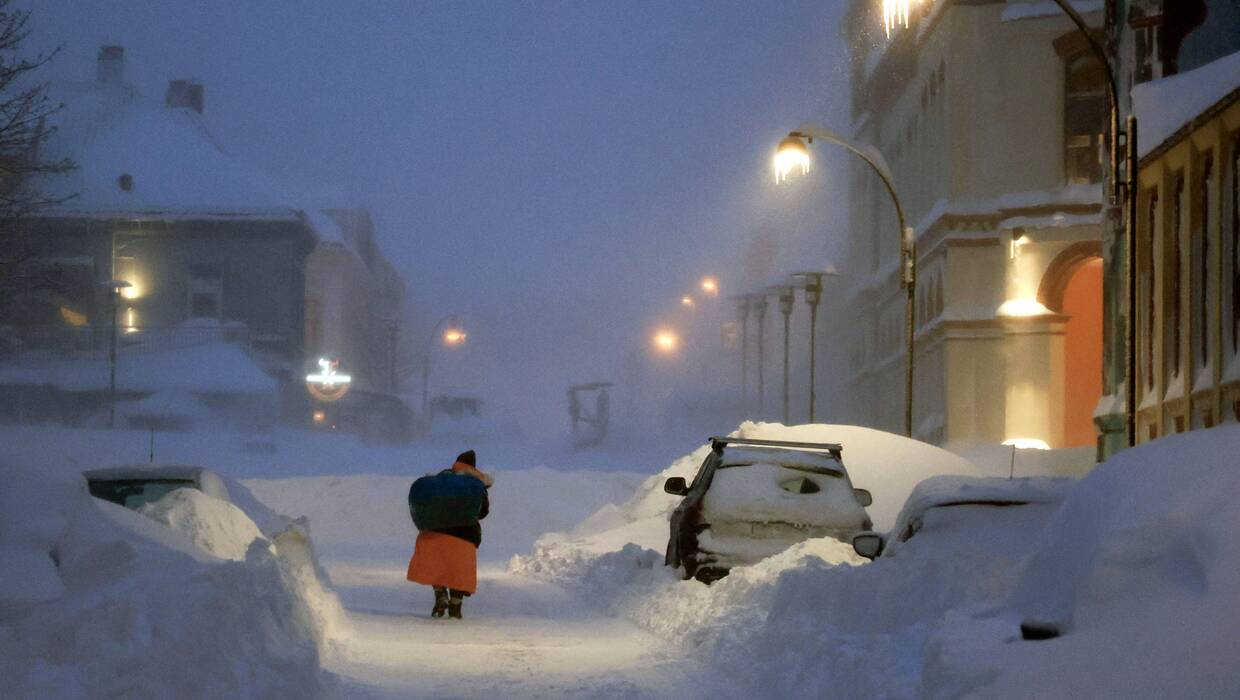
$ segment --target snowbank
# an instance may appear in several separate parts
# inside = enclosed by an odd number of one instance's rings
[[[311,609],[312,594],[299,589],[296,576],[306,568],[274,550],[265,538],[255,538],[238,560],[220,559],[182,533],[138,513],[90,497],[80,476],[55,473],[56,469],[3,466],[6,485],[0,496],[0,697],[316,697],[333,688],[334,680],[320,669],[323,612]],[[170,504],[155,503],[152,510],[234,555],[236,543],[258,529],[239,525],[244,514],[227,511],[232,529],[205,525],[215,505],[179,493]]]
[[[143,504],[138,512],[185,535],[196,545],[221,558],[244,562],[251,544],[263,537],[256,524],[237,506],[219,499],[213,498],[194,488],[180,488],[169,493],[155,502]]]
[[[1240,697],[1231,644],[1240,623],[1240,503],[1240,474],[1233,457],[1240,448],[1240,426],[1232,425],[1163,439],[1122,453],[1077,482],[1055,479],[933,479],[920,489],[909,510],[920,508],[921,529],[895,552],[864,565],[846,544],[828,539],[806,541],[750,567],[741,567],[711,587],[679,579],[661,564],[667,506],[653,490],[668,475],[688,476],[704,456],[704,449],[675,462],[622,505],[600,510],[574,532],[544,537],[531,556],[513,558],[510,570],[571,586],[600,605],[676,642],[707,664],[742,697],[1114,697]],[[845,463],[859,484],[891,493],[910,473],[876,473],[878,451],[849,451],[850,439],[843,435]],[[818,425],[799,432],[792,428],[744,425],[761,437],[826,439]],[[1022,641],[1020,624],[1027,619],[1059,628],[1064,634],[1053,641]],[[1002,507],[983,503],[1018,496],[1024,505]],[[936,507],[962,499],[983,502]]]

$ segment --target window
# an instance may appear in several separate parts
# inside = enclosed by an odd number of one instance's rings
[[[1100,182],[1102,177],[1101,158],[1104,126],[1107,110],[1104,69],[1092,55],[1084,52],[1068,59],[1066,67],[1064,113],[1065,178],[1069,184]]]
[[[1143,237],[1139,231],[1138,248],[1139,281],[1142,298],[1140,324],[1139,330],[1142,344],[1141,350],[1146,389],[1152,390],[1155,384],[1153,352],[1155,301],[1153,242],[1158,237],[1158,210],[1159,196],[1157,188],[1149,192],[1146,200],[1147,206],[1146,224]]]
[[[220,319],[222,315],[222,270],[219,265],[209,264],[191,264],[188,291],[188,317],[193,318],[203,318]]]
[[[1213,158],[1207,154],[1202,161],[1198,198],[1199,207],[1196,230],[1192,247],[1194,278],[1189,286],[1193,297],[1193,340],[1195,360],[1198,366],[1204,368],[1209,362],[1210,330],[1213,326],[1214,316],[1212,311],[1213,267],[1210,247],[1212,195],[1214,185]]]
[[[1186,212],[1184,175],[1180,174],[1176,177],[1172,202],[1172,213],[1171,228],[1166,246],[1163,277],[1165,281],[1164,344],[1165,369],[1168,379],[1179,376],[1181,363],[1180,348],[1181,327],[1183,322],[1181,292],[1182,237]]]

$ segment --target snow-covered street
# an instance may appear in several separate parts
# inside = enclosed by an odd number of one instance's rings
[[[328,563],[328,568],[351,618],[352,631],[329,657],[327,667],[342,677],[342,697],[529,698],[565,697],[592,698],[643,698],[694,697],[705,694],[691,684],[700,680],[696,665],[671,645],[621,619],[609,616],[556,585],[509,573],[493,564],[480,570],[479,594],[466,602],[464,621],[437,620],[429,618],[430,589],[405,582],[403,568]]]

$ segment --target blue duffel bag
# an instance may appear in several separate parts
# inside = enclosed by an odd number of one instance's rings
[[[485,484],[471,475],[459,474],[449,469],[435,474],[421,477],[414,481],[409,490],[408,501],[411,516],[418,531],[477,526],[486,492]]]

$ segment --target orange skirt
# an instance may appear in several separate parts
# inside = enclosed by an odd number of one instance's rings
[[[414,552],[408,567],[407,580],[426,585],[447,587],[473,594],[476,590],[477,580],[477,550],[472,543],[454,536],[435,532],[421,532],[417,538]]]

